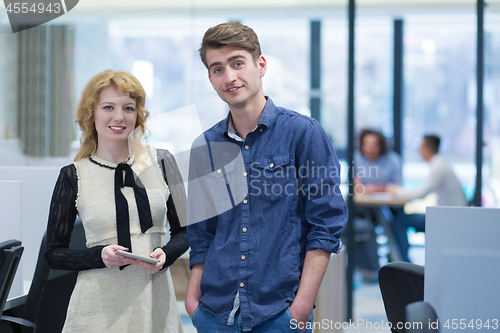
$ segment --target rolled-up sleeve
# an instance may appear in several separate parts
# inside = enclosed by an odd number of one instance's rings
[[[308,128],[304,133],[297,151],[299,192],[305,208],[304,213],[310,228],[307,238],[306,251],[320,249],[336,254],[340,249],[340,237],[347,221],[347,207],[340,191],[340,166],[333,147],[325,132],[317,122],[312,120]]]
[[[190,268],[194,265],[200,263],[204,263],[209,249],[215,235],[216,223],[216,216],[207,220],[200,222],[194,224],[188,225],[187,229],[188,239],[191,247],[190,256]]]
[[[191,150],[190,159],[188,189],[187,236],[191,248],[190,255],[190,268],[194,265],[200,263],[204,263],[209,249],[214,238],[217,224],[217,217],[215,211],[215,206],[211,198],[210,190],[206,181],[206,175],[211,172],[210,151],[203,135],[196,139]]]

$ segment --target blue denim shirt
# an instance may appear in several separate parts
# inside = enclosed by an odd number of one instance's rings
[[[236,140],[228,135],[229,116],[208,130],[194,143],[191,153],[189,184],[189,207],[187,232],[191,248],[190,266],[204,262],[199,307],[215,314],[222,323],[227,323],[235,304],[239,301],[244,330],[249,330],[286,309],[294,300],[299,284],[306,250],[320,249],[333,253],[339,252],[340,236],[347,220],[347,209],[339,189],[340,166],[331,143],[321,126],[313,119],[274,105],[269,97],[255,130],[247,135],[244,141]]]

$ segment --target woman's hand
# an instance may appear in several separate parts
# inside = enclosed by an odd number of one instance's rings
[[[150,273],[153,274],[157,272],[162,268],[165,263],[166,259],[166,255],[162,249],[160,248],[156,248],[150,255],[150,257],[160,260],[160,262],[153,264],[147,263],[139,260],[135,260],[134,264],[136,265],[145,271]]]
[[[108,268],[116,268],[125,265],[132,264],[136,264],[134,259],[127,258],[115,253],[115,251],[120,250],[127,251],[128,249],[122,246],[115,244],[109,245],[103,248],[101,252],[101,256],[104,263]]]

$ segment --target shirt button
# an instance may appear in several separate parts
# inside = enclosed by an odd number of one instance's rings
[[[244,204],[247,204],[248,202],[247,198],[246,200],[245,198],[243,201]]]
[[[245,233],[246,233],[248,229],[246,228],[248,227],[243,227],[242,231]]]
[[[263,129],[261,127],[260,132],[263,132]]]
[[[240,283],[239,285],[242,289],[243,288],[245,284],[244,283]]]
[[[247,150],[250,148],[249,145],[245,145],[244,148]]]
[[[216,171],[220,174],[221,173],[221,169],[219,169]]]
[[[243,254],[241,257],[241,260],[245,260],[246,258],[245,254],[244,256]]]
[[[274,167],[274,163],[270,163],[270,167],[273,168]]]
[[[249,174],[247,172],[243,172],[243,176],[245,177]]]

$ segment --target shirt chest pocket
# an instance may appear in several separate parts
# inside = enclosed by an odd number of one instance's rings
[[[248,194],[248,190],[246,182],[246,178],[244,172],[244,164],[243,160],[237,158],[207,175],[207,184],[211,194],[213,203],[216,207],[217,214],[220,214],[239,204]]]
[[[296,183],[296,170],[289,154],[282,154],[258,159],[251,164],[250,181],[250,188],[258,192],[255,193],[263,193],[272,197],[274,196],[278,197],[295,189]]]
[[[266,158],[261,158],[256,160],[252,165],[259,170],[267,174],[271,175],[276,174],[282,172],[280,171],[291,173],[295,177],[295,170],[293,166],[290,162],[290,154],[282,154]],[[284,170],[289,169],[291,170]]]

